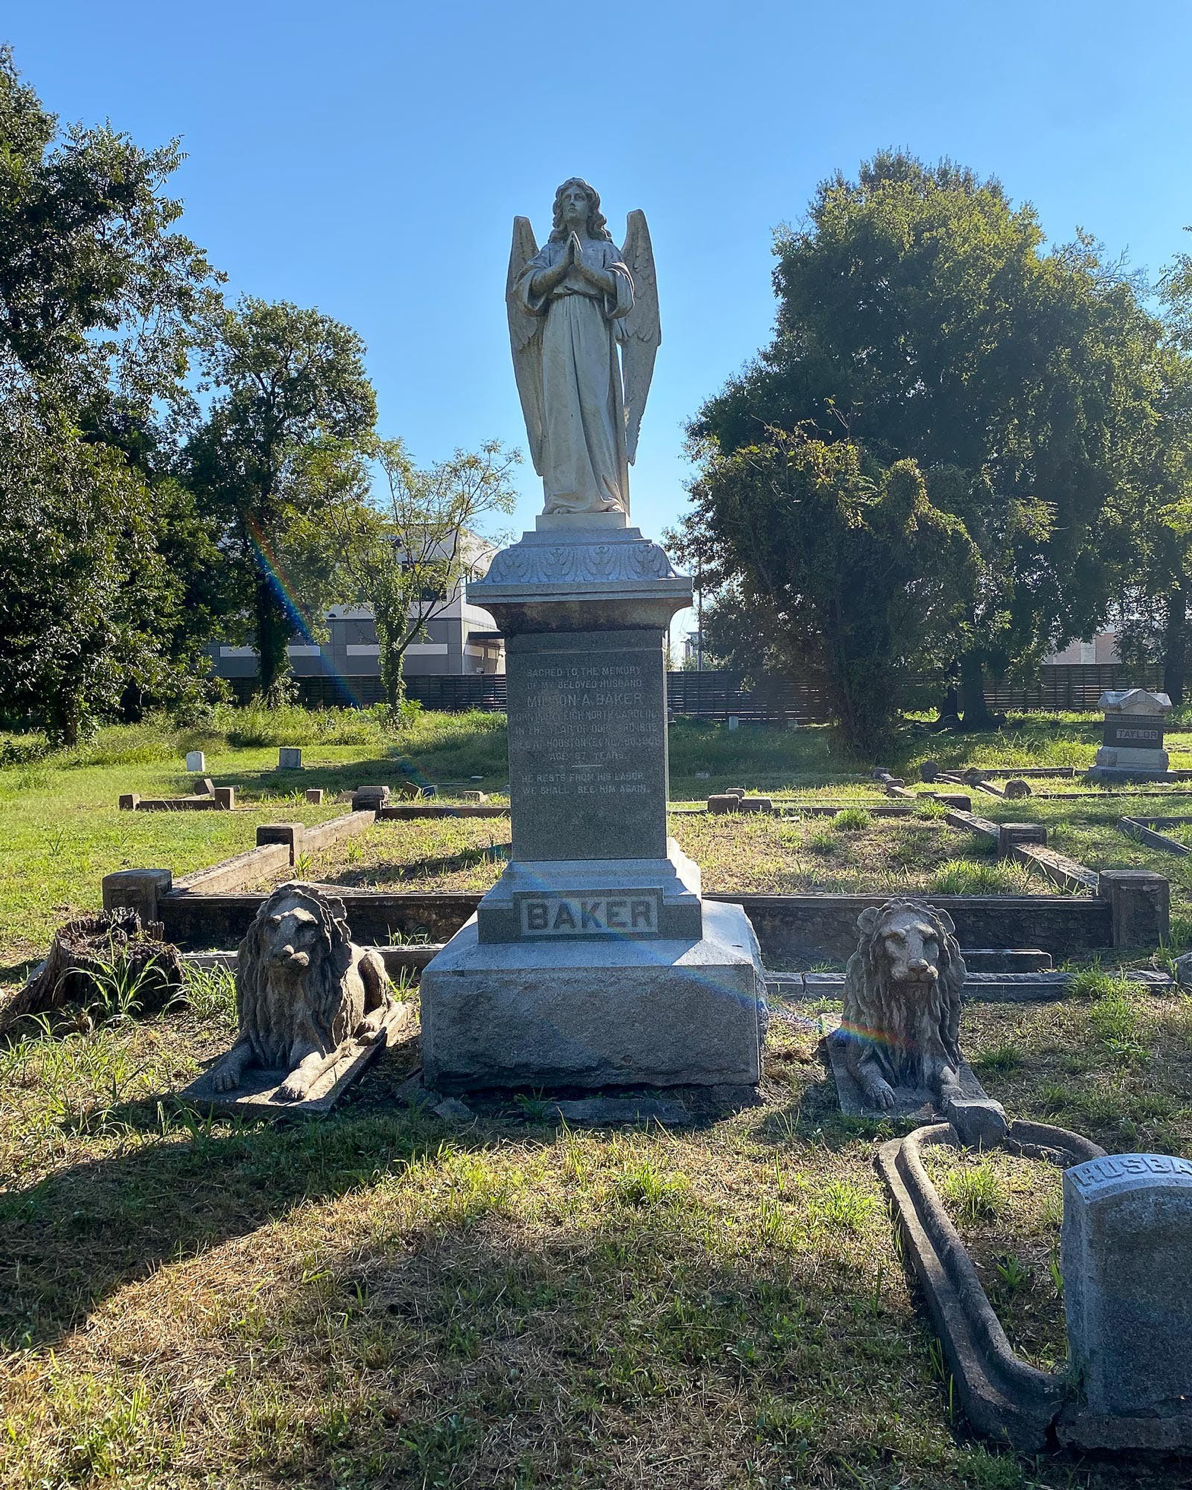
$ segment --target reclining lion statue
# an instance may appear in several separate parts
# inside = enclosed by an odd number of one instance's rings
[[[260,908],[239,949],[236,978],[239,1033],[234,1046],[212,1071],[212,1083],[217,1092],[237,1089],[245,1068],[281,1069],[289,1073],[275,1095],[281,1100],[300,1101],[336,1059],[339,1049],[348,1038],[364,1039],[379,1032],[394,1004],[389,980],[380,954],[352,944],[342,902],[312,885],[293,882],[278,887]]]
[[[888,1111],[896,1105],[896,1089],[927,1089],[942,1111],[961,1096],[959,1033],[962,988],[967,974],[949,915],[916,900],[893,899],[880,908],[867,907],[858,918],[859,944],[846,966],[841,1036],[846,1066],[871,1106]]]

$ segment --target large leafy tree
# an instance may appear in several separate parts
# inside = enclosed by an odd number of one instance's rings
[[[1162,451],[1146,495],[1145,518],[1137,534],[1135,570],[1123,587],[1120,645],[1126,660],[1162,665],[1163,687],[1175,703],[1183,703],[1192,655],[1192,255],[1180,254],[1159,286],[1168,311]]]
[[[693,507],[676,539],[680,556],[699,567],[706,583],[719,594],[706,626],[711,649],[755,674],[760,661],[812,669],[823,677],[832,708],[852,743],[864,753],[881,749],[908,680],[922,668],[937,665],[960,614],[978,558],[962,523],[932,505],[917,465],[906,460],[884,469],[855,444],[774,434],[765,444],[710,455],[693,490]]]
[[[214,395],[206,419],[189,440],[186,453],[187,481],[204,507],[218,514],[225,527],[220,547],[258,651],[260,688],[266,697],[275,697],[288,671],[287,644],[294,630],[304,625],[300,602],[287,587],[279,555],[288,529],[319,499],[319,484],[309,479],[311,455],[329,442],[339,446],[368,440],[376,418],[375,396],[363,365],[364,344],[352,329],[312,309],[247,297],[212,318],[204,349],[204,367]]]
[[[211,303],[215,278],[202,252],[184,235],[171,229],[183,212],[181,203],[164,195],[162,187],[183,159],[177,141],[146,151],[110,127],[60,126],[16,71],[10,48],[0,46],[0,343],[9,362],[33,378],[49,382],[87,416],[97,436],[134,445],[136,427],[150,422],[156,401],[184,399],[192,329]]]
[[[181,504],[159,502],[157,475],[168,447],[164,426],[187,409],[188,351],[196,324],[213,300],[215,277],[201,252],[174,227],[182,208],[162,190],[181,157],[176,142],[148,152],[109,127],[60,127],[16,70],[9,48],[0,48],[0,476],[0,683],[10,715],[72,741],[92,717],[115,709],[130,683],[167,695],[192,668],[171,666],[171,644],[187,655],[196,643],[181,619],[179,587],[162,564],[161,537],[171,528],[176,563],[185,570],[197,518]]]
[[[804,225],[776,236],[778,315],[775,339],[748,368],[705,405],[691,427],[696,452],[725,454],[805,426],[823,441],[857,441],[883,464],[913,458],[924,472],[933,500],[963,519],[980,553],[952,647],[967,719],[984,722],[983,670],[1001,673],[1096,627],[1117,588],[1146,490],[1164,456],[1162,326],[1142,308],[1136,286],[1085,237],[1049,251],[1033,208],[1013,205],[999,184],[945,161],[932,168],[905,154],[885,152],[862,166],[855,181],[838,174],[820,185]]]
[[[129,684],[163,698],[179,690],[161,646],[161,629],[180,611],[180,588],[157,546],[150,492],[119,452],[104,444],[84,441],[61,409],[43,400],[11,396],[0,403],[0,647],[0,694],[10,721],[40,723],[57,743],[73,744],[96,715],[113,711]]]

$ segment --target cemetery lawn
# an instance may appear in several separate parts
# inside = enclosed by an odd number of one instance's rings
[[[235,1013],[227,975],[192,976],[189,1008],[142,1022],[110,1022],[86,1034],[31,1031],[0,1054],[0,1481],[7,1490],[66,1487],[399,1487],[774,1490],[784,1486],[935,1490],[1126,1490],[1138,1467],[1060,1457],[1024,1460],[977,1443],[951,1415],[930,1327],[911,1297],[871,1158],[891,1127],[841,1119],[802,1003],[775,1010],[760,1101],[677,1130],[568,1130],[544,1124],[536,1097],[478,1107],[475,1121],[447,1123],[395,1096],[418,1057],[416,1046],[390,1051],[328,1121],[274,1126],[203,1120],[176,1109],[169,1096],[232,1039]],[[970,1005],[965,1045],[988,1090],[1015,1114],[1074,1126],[1108,1147],[1192,1154],[1192,1004],[1091,978],[1064,1005]],[[975,1245],[1015,1257],[1046,1293],[1048,1185],[1035,1192],[1003,1168],[1004,1207],[969,1231]],[[1039,1358],[1060,1349],[1042,1299],[1008,1323]],[[1158,1465],[1147,1483],[1176,1490],[1187,1472]]]
[[[1050,893],[1050,883],[1019,865],[995,861],[990,841],[948,826],[939,816],[908,820],[868,816],[862,807],[860,815],[798,817],[671,815],[668,828],[683,850],[701,865],[705,892],[798,893]],[[356,839],[334,846],[311,861],[311,873],[322,881],[346,887],[376,889],[486,890],[497,880],[508,854],[508,819],[459,819],[442,821],[382,821]]]
[[[34,736],[0,737],[0,996],[43,956],[54,928],[69,916],[99,907],[102,875],[121,868],[163,866],[181,875],[252,846],[259,822],[297,820],[312,824],[348,810],[347,792],[359,784],[435,783],[445,799],[477,787],[502,802],[508,781],[504,718],[489,714],[423,714],[398,735],[386,730],[371,711],[222,710],[214,726],[182,731],[157,723],[103,728],[91,745],[50,753]],[[671,830],[703,866],[705,887],[720,891],[866,890],[1009,893],[1048,889],[1025,871],[994,861],[980,842],[926,815],[910,823],[876,819],[859,831],[841,831],[828,819],[702,818],[675,814]],[[679,719],[671,729],[672,805],[693,805],[733,784],[786,801],[823,799],[860,806],[885,801],[869,767],[841,750],[834,731],[823,725],[784,731]],[[1116,831],[1124,813],[1192,814],[1192,797],[1093,792],[1076,799],[1045,801],[1041,792],[1079,790],[1080,782],[1037,781],[1035,797],[1011,804],[974,792],[974,811],[991,819],[1046,820],[1055,848],[1093,867],[1148,867],[1172,879],[1173,951],[1192,941],[1192,862],[1134,843]],[[381,825],[364,838],[299,866],[301,873],[348,883],[395,884],[406,878],[421,887],[485,889],[498,874],[509,825],[499,818]],[[1097,747],[1100,723],[1090,715],[1028,715],[996,735],[933,736],[906,730],[888,763],[913,783],[921,760],[931,757],[947,768],[974,764],[1090,764]],[[120,813],[115,803],[123,791],[147,796],[184,794],[193,783],[181,766],[187,749],[203,749],[215,784],[238,786],[242,812],[187,814]],[[294,774],[274,771],[278,744],[301,744],[307,769]],[[1168,734],[1173,764],[1192,767],[1192,732]],[[319,808],[304,802],[306,786],[323,786],[328,798]]]

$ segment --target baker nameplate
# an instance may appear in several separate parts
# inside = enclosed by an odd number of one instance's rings
[[[659,935],[661,896],[660,892],[647,890],[575,895],[518,893],[514,897],[520,935],[525,938],[592,937],[655,937]]]

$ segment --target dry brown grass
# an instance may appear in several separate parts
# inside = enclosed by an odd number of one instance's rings
[[[965,871],[980,880],[972,887],[986,893],[1046,893],[1053,887],[1021,866],[994,862],[988,842],[948,826],[942,819],[870,817],[860,828],[850,829],[827,817],[715,816],[673,814],[669,826],[680,847],[701,865],[705,890],[726,893],[905,893],[945,888],[945,877],[962,875],[961,891],[969,886]],[[499,876],[508,852],[509,822],[501,819],[382,820],[359,838],[337,845],[304,862],[302,873],[328,883],[374,889],[486,890]]]

